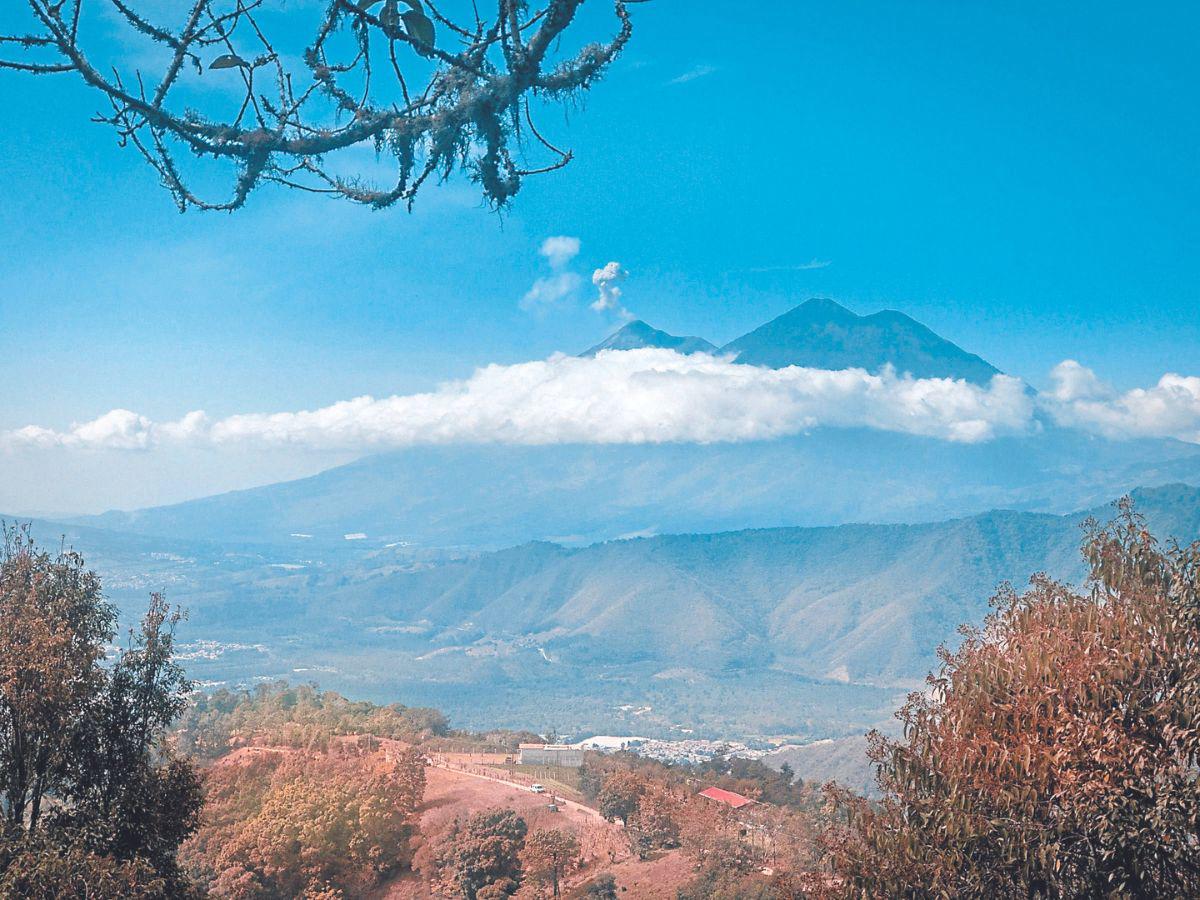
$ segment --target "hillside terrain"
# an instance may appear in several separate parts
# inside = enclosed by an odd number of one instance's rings
[[[975,444],[953,444],[929,438],[872,431],[827,429],[781,440],[736,444],[709,444],[422,447],[373,456],[304,479],[136,512],[116,512],[78,520],[79,525],[189,540],[287,546],[306,554],[315,545],[345,548],[345,534],[366,535],[355,546],[377,549],[398,541],[423,548],[499,549],[535,539],[580,545],[635,534],[727,531],[756,527],[935,521],[1001,507],[1058,514],[1101,504],[1140,485],[1200,481],[1200,448],[1183,442],[1150,440],[1117,442],[1047,425],[1039,434]]]
[[[929,524],[786,528],[634,538],[578,548],[537,541],[497,552],[435,552],[400,546],[369,551],[349,541],[336,548],[252,545],[228,547],[40,523],[41,534],[63,535],[96,561],[119,604],[135,606],[153,586],[166,586],[171,598],[191,610],[180,640],[189,671],[203,682],[235,684],[276,677],[311,678],[358,697],[428,704],[453,710],[456,724],[471,727],[518,726],[572,734],[639,734],[655,737],[762,737],[799,743],[858,734],[867,726],[887,724],[900,699],[930,670],[938,642],[953,641],[959,623],[980,621],[997,583],[1023,583],[1034,571],[1074,580],[1081,575],[1079,522],[1090,514],[1107,519],[1110,506],[1059,516],[1006,510]],[[1200,489],[1179,485],[1136,492],[1139,504],[1157,533],[1187,540],[1200,535]]]
[[[580,767],[527,766],[514,761],[520,742],[540,740],[536,734],[512,731],[478,733],[450,730],[441,711],[353,701],[313,685],[260,684],[251,691],[218,691],[196,698],[173,728],[176,742],[198,764],[207,804],[204,822],[179,850],[190,877],[219,898],[310,896],[316,888],[337,889],[341,896],[391,898],[461,897],[462,868],[505,853],[507,875],[523,882],[517,897],[544,900],[552,897],[535,845],[549,834],[565,839],[559,882],[562,897],[585,897],[590,883],[610,879],[629,896],[676,900],[678,888],[695,878],[706,851],[727,823],[701,791],[714,786],[756,797],[765,804],[755,820],[771,830],[747,847],[778,866],[810,865],[814,816],[821,803],[819,785],[800,783],[760,763],[744,760],[717,761],[703,766],[670,766],[621,753],[585,753]],[[640,819],[653,808],[655,828]],[[507,821],[516,829],[487,825]],[[753,865],[747,875],[762,879]]]
[[[777,770],[786,764],[803,781],[819,783],[836,782],[860,794],[867,796],[878,796],[874,768],[867,757],[868,743],[866,735],[852,735],[842,738],[824,740],[805,745],[784,747],[763,757],[763,763]]]

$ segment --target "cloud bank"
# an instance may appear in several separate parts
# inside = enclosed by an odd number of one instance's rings
[[[835,371],[795,367],[772,369],[739,364],[708,354],[683,355],[667,350],[605,351],[590,359],[556,355],[543,361],[483,367],[466,379],[449,382],[430,392],[377,399],[367,395],[310,411],[236,415],[212,422],[199,410],[175,422],[155,423],[129,410],[116,410],[63,431],[31,426],[5,434],[6,441],[43,446],[136,449],[175,444],[244,445],[289,445],[328,449],[368,449],[456,443],[507,443],[511,444],[725,442],[771,439],[823,427],[864,427],[970,443],[1027,430],[1032,424],[1033,402],[1018,379],[998,375],[987,388],[951,379],[915,379],[886,369],[876,375],[857,368]]]
[[[825,427],[854,427],[925,436],[951,442],[976,443],[1038,429],[1039,415],[1058,424],[1113,438],[1170,437],[1200,444],[1200,378],[1166,374],[1153,387],[1119,392],[1078,363],[1069,359],[1052,370],[1052,389],[1035,397],[1019,379],[998,374],[986,387],[950,379],[918,379],[886,369],[874,374],[861,369],[829,370],[795,367],[776,369],[737,364],[724,357],[656,349],[602,352],[591,358],[556,355],[545,360],[480,368],[469,378],[447,382],[430,392],[379,398],[363,396],[314,410],[236,415],[214,421],[198,410],[172,422],[157,422],[122,408],[61,431],[34,425],[0,434],[0,444],[89,449],[147,450],[161,446],[279,446],[354,451],[437,444],[492,443],[510,444],[732,442],[774,439]]]
[[[1057,423],[1114,438],[1155,437],[1172,438],[1200,444],[1200,377],[1167,373],[1154,386],[1120,392],[1097,377],[1094,371],[1073,360],[1065,360],[1051,371],[1052,389],[1041,395],[1041,403]]]

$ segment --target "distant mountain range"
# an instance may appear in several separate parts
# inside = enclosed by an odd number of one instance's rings
[[[712,673],[733,668],[775,668],[812,678],[894,685],[917,685],[933,662],[937,642],[951,639],[958,624],[981,621],[995,587],[1002,582],[1024,583],[1035,571],[1073,580],[1082,575],[1080,522],[1087,516],[1111,519],[1111,505],[1063,516],[1000,511],[931,524],[761,529],[715,534],[672,535],[608,542],[575,549],[540,542],[413,570],[395,569],[396,557],[387,551],[309,586],[316,602],[351,617],[419,628],[434,645],[469,645],[474,641],[530,637],[561,662],[579,665],[626,663],[649,659],[662,668],[697,668]],[[1200,537],[1200,489],[1178,485],[1135,492],[1136,502],[1159,534],[1189,540]]]
[[[1056,513],[1092,506],[1141,485],[1200,481],[1200,447],[1175,441],[1114,441],[1049,426],[1042,433],[970,445],[868,430],[825,430],[775,441],[717,444],[420,447],[366,458],[308,478],[135,512],[112,512],[79,520],[79,524],[174,538],[302,546],[342,544],[345,534],[363,534],[362,547],[379,547],[398,540],[422,546],[497,549],[533,539],[581,544],[639,533],[704,532],[770,526],[929,521],[1001,507]]]
[[[904,314],[890,309],[862,317],[829,299],[814,298],[719,348],[700,337],[678,337],[656,329],[639,320],[627,324],[604,341],[580,355],[591,357],[602,350],[627,350],[643,348],[673,349],[681,353],[712,352],[733,356],[737,363],[775,368],[794,366],[828,369],[862,368],[874,372],[886,365],[919,378],[955,378],[985,385],[999,370],[976,355],[967,352]]]
[[[270,678],[313,679],[356,698],[442,706],[461,727],[530,727],[562,733],[775,738],[790,742],[835,740],[779,754],[804,774],[862,778],[862,731],[894,725],[892,712],[935,662],[934,651],[962,622],[980,622],[997,583],[1042,571],[1067,580],[1081,577],[1079,521],[1088,513],[1107,518],[1111,500],[1133,489],[1158,536],[1200,537],[1200,487],[1200,452],[1198,445],[1168,440],[1111,441],[1042,421],[1033,434],[968,445],[867,429],[822,429],[778,440],[723,444],[420,447],[368,457],[308,478],[151,509],[34,525],[46,544],[63,535],[101,569],[109,594],[130,614],[157,588],[192,611],[179,648],[190,674],[204,684],[251,684]],[[997,369],[897,312],[859,316],[830,301],[814,299],[719,349],[698,337],[676,337],[635,321],[586,353],[649,347],[722,353],[758,366],[861,367],[986,382]]]
[[[722,347],[720,352],[734,354],[737,363],[778,368],[792,365],[826,369],[863,368],[873,372],[886,365],[919,378],[955,378],[985,385],[999,370],[976,355],[967,352],[901,312],[886,310],[860,317],[832,300],[812,299]]]
[[[1169,440],[1113,441],[1042,422],[1038,433],[970,445],[864,429],[822,429],[778,440],[728,444],[557,445],[553,446],[475,445],[420,447],[368,457],[308,478],[135,512],[111,512],[77,521],[81,524],[185,539],[299,545],[340,544],[346,534],[361,534],[370,548],[401,541],[428,547],[499,548],[537,539],[578,545],[637,533],[702,532],[772,526],[934,521],[1000,507],[1059,514],[1096,504],[1141,485],[1200,481],[1200,446]],[[857,366],[874,372],[886,365],[921,375],[985,381],[998,370],[897,311],[858,316],[831,300],[810,300],[718,350],[755,365]],[[713,345],[701,338],[673,336],[634,321],[588,352],[649,347],[712,351]]]
[[[331,556],[317,547],[290,550],[174,541],[40,522],[36,527],[43,541],[63,534],[103,571],[106,587],[129,610],[157,587],[192,611],[182,635],[189,672],[203,682],[252,682],[266,677],[317,678],[326,686],[371,699],[443,705],[462,726],[526,725],[574,733],[678,735],[685,729],[714,736],[785,735],[803,739],[839,738],[887,723],[904,694],[934,666],[937,644],[954,641],[958,624],[981,622],[996,586],[1005,580],[1021,586],[1035,571],[1076,582],[1083,573],[1079,552],[1084,516],[1111,517],[1110,505],[1063,516],[1001,510],[929,524],[756,529],[714,534],[680,534],[606,542],[576,549],[539,541],[491,553],[438,554],[401,546],[369,551],[342,546]],[[1200,488],[1176,485],[1136,491],[1137,504],[1158,536],[1200,537]]]

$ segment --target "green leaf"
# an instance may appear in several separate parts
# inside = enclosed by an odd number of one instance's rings
[[[402,13],[402,17],[408,34],[416,40],[432,46],[435,38],[434,26],[432,21],[420,11],[413,10]]]
[[[358,4],[358,8],[364,11],[369,10],[369,8],[379,2],[381,0],[361,0]]]
[[[401,0],[404,2],[414,11],[424,14],[423,7],[419,0]]]
[[[380,23],[384,30],[390,37],[394,37],[398,30],[399,20],[399,14],[396,0],[387,0],[383,9],[379,15]]]
[[[250,64],[240,57],[235,54],[225,54],[218,57],[210,64],[209,69],[212,70],[236,68],[240,67],[245,68],[249,68]]]

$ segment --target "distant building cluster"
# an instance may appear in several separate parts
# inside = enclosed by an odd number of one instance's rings
[[[582,741],[573,746],[604,752],[625,750],[650,759],[673,764],[700,764],[716,759],[736,757],[751,759],[760,759],[775,748],[753,748],[741,742],[694,739],[674,741],[632,737],[621,738],[609,736],[601,736]]]
[[[577,768],[583,765],[583,749],[574,746],[562,744],[544,744],[522,743],[519,747],[519,764],[524,765],[569,767]]]

